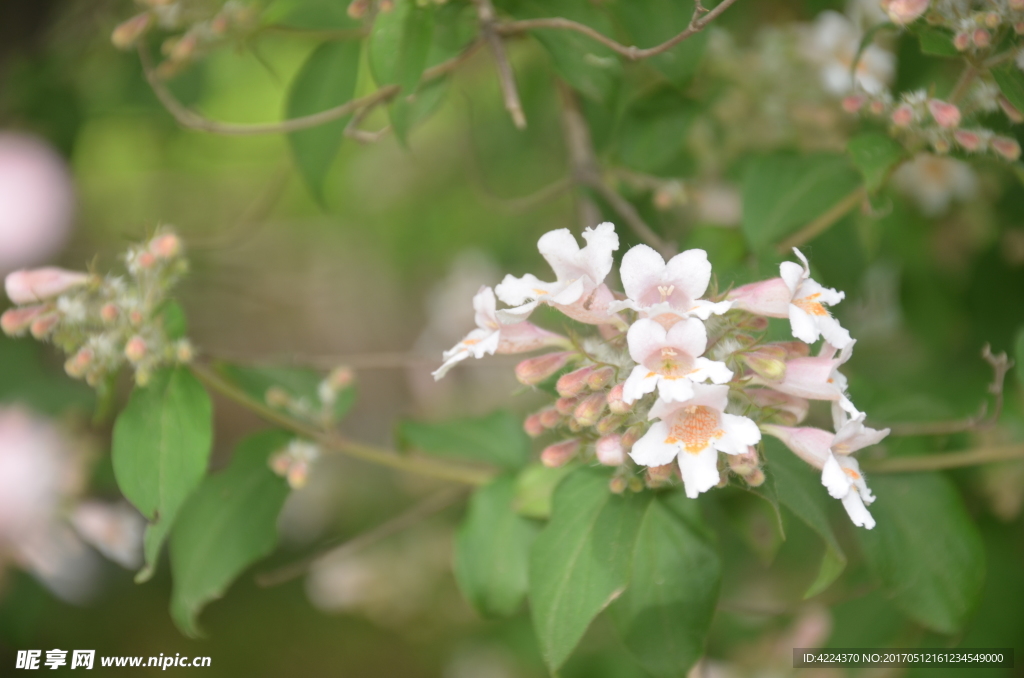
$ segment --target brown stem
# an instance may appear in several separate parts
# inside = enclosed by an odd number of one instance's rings
[[[865,471],[873,473],[889,473],[912,472],[958,468],[977,465],[1024,459],[1024,444],[1017,444],[978,448],[961,452],[891,458],[874,461],[865,460],[863,464]]]
[[[955,104],[966,92],[973,81],[980,73],[979,69],[973,64],[969,63],[965,68],[950,94],[948,99],[949,103]]]
[[[491,0],[476,0],[482,34],[495,60],[497,69],[499,82],[502,90],[504,103],[517,129],[525,129],[527,124],[521,103],[515,79],[515,75],[508,58],[502,39],[497,30],[497,19],[495,10]]]
[[[780,254],[789,253],[794,247],[798,247],[808,242],[825,231],[837,222],[851,210],[858,206],[868,196],[865,187],[859,187],[836,203],[825,212],[812,221],[799,231],[789,237],[778,245],[777,249]]]

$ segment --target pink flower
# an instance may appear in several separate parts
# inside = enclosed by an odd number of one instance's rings
[[[776,410],[776,416],[790,425],[794,425],[803,421],[807,416],[810,404],[807,399],[768,388],[752,388],[744,390],[746,394],[756,406],[765,409]]]
[[[957,106],[938,99],[931,99],[927,101],[927,106],[933,118],[940,127],[947,128],[954,128],[958,127],[961,121],[961,113]]]
[[[627,308],[646,313],[650,317],[657,314],[652,310],[656,308],[664,312],[674,312],[680,316],[695,316],[705,320],[712,314],[722,314],[731,308],[731,302],[716,303],[699,299],[706,291],[710,280],[712,268],[703,249],[694,249],[683,252],[673,257],[667,264],[658,252],[646,245],[636,245],[624,255],[620,268],[620,276],[628,299],[612,304],[612,310]]]
[[[657,389],[661,398],[667,401],[684,401],[693,398],[693,384],[710,380],[718,384],[726,383],[734,376],[724,363],[700,357],[705,351],[707,340],[706,331],[702,322],[695,318],[687,318],[679,321],[667,330],[659,323],[650,319],[640,319],[631,326],[627,335],[628,348],[632,358],[637,364],[624,384],[622,400],[628,404]]]
[[[41,302],[58,296],[70,290],[89,282],[90,276],[85,273],[70,271],[55,267],[45,267],[36,269],[16,271],[7,275],[5,282],[6,292],[11,301],[17,304],[25,304]]]
[[[630,455],[637,464],[650,467],[663,466],[677,460],[687,496],[693,498],[715,486],[720,480],[717,464],[718,452],[734,455],[748,454],[748,446],[757,444],[762,436],[756,424],[748,418],[724,413],[729,393],[728,386],[693,385],[693,397],[681,402],[658,401],[651,410],[649,417],[659,419],[632,447]]]
[[[843,409],[852,414],[857,412],[846,395],[847,381],[838,369],[851,358],[855,341],[851,341],[836,358],[836,349],[828,343],[824,344],[818,356],[793,358],[787,361],[785,373],[780,380],[768,380],[758,375],[752,376],[752,382],[792,396],[814,400],[826,400],[839,403]]]
[[[899,25],[905,25],[914,21],[924,14],[929,5],[929,0],[883,0],[883,8],[887,13],[892,21]]]

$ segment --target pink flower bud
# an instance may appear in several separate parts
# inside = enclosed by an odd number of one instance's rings
[[[65,362],[65,370],[68,375],[73,378],[82,378],[86,373],[94,361],[94,354],[92,350],[88,348],[83,348]]]
[[[336,391],[340,391],[350,387],[355,382],[355,375],[352,369],[347,366],[339,366],[332,370],[329,374],[326,381],[330,387]]]
[[[166,260],[179,256],[182,250],[181,240],[175,233],[165,233],[155,237],[149,244],[149,251],[158,258]]]
[[[938,99],[930,99],[927,104],[929,110],[936,123],[941,127],[946,128],[955,128],[960,124],[961,118],[961,114],[957,106]]]
[[[874,115],[878,116],[882,115],[885,111],[885,103],[879,100],[875,100],[870,103],[868,108],[869,112]]]
[[[611,382],[615,375],[615,371],[613,367],[606,366],[597,369],[591,373],[587,380],[587,385],[590,389],[595,391],[603,389]]]
[[[1008,4],[1011,9],[1017,11],[1024,11],[1024,0],[1009,0]]]
[[[142,361],[145,357],[147,353],[147,345],[144,339],[137,335],[129,339],[125,346],[124,353],[129,362],[136,364]]]
[[[914,116],[913,108],[908,104],[904,103],[896,108],[891,115],[891,122],[898,127],[907,127],[913,122]]]
[[[943,155],[948,154],[951,149],[950,143],[945,139],[941,138],[937,138],[932,141],[932,147],[934,151],[938,154]]]
[[[542,409],[538,414],[541,424],[547,429],[551,429],[556,427],[563,421],[563,416],[553,407]]]
[[[628,428],[622,435],[621,444],[626,451],[630,450],[636,442],[638,440],[645,434],[647,428],[642,422]]]
[[[609,484],[609,491],[615,494],[620,495],[624,493],[628,487],[628,481],[625,477],[618,475],[611,477]]]
[[[120,313],[119,308],[113,303],[107,303],[100,308],[100,319],[106,323],[112,323],[117,319]]]
[[[981,49],[988,48],[991,44],[991,33],[987,30],[983,28],[976,28],[972,34],[972,39],[975,46]]]
[[[596,442],[595,447],[596,455],[598,460],[602,465],[609,466],[619,466],[625,463],[626,454],[621,445],[621,436],[617,434],[611,434],[602,437]]]
[[[157,261],[156,256],[150,252],[146,251],[139,253],[136,259],[136,263],[140,269],[150,269],[154,267]]]
[[[516,377],[523,385],[535,385],[542,382],[563,368],[574,354],[570,352],[558,352],[541,355],[521,361],[515,368]]]
[[[116,48],[124,50],[132,48],[138,41],[141,36],[149,29],[152,24],[153,16],[148,12],[144,12],[131,18],[120,24],[115,28],[111,36],[111,42]]]
[[[172,43],[168,51],[168,55],[171,60],[179,63],[187,61],[195,54],[198,44],[198,39],[196,35],[187,33],[176,41]]]
[[[567,416],[571,415],[582,398],[578,397],[563,397],[556,400],[554,407],[560,415]]]
[[[25,304],[38,302],[59,296],[64,293],[89,282],[90,276],[84,273],[76,272],[54,267],[44,267],[35,269],[15,271],[6,277],[5,286],[8,297],[16,304]]]
[[[1014,139],[1006,137],[998,136],[992,139],[990,143],[993,149],[1001,156],[1010,161],[1015,161],[1021,157],[1021,148],[1018,142]]]
[[[626,403],[623,399],[624,384],[616,384],[607,394],[606,398],[609,410],[615,414],[626,414],[632,409],[632,405]]]
[[[759,468],[743,477],[747,485],[751,487],[760,487],[766,480],[765,472]]]
[[[539,413],[529,415],[524,421],[523,426],[524,431],[532,438],[538,437],[544,433],[545,428],[541,422]]]
[[[369,4],[368,0],[352,0],[347,9],[347,13],[350,18],[358,20],[365,16],[367,13]]]
[[[7,336],[17,336],[25,332],[32,325],[33,321],[46,311],[48,307],[42,306],[31,306],[27,307],[7,309],[0,317],[0,327]]]
[[[1009,102],[1003,95],[998,95],[997,100],[1004,113],[1011,122],[1016,123],[1024,122],[1024,114]]]
[[[985,16],[984,20],[987,27],[994,29],[998,27],[1001,22],[1001,18],[999,14],[995,12],[988,12]]]
[[[782,348],[785,352],[787,360],[796,358],[809,356],[810,352],[810,346],[802,341],[787,341],[785,342],[774,342],[771,345]]]
[[[1024,21],[1014,23],[1014,32],[1019,35],[1024,34]]]
[[[645,474],[645,483],[647,487],[654,488],[663,487],[671,482],[676,473],[676,465],[671,463],[662,466],[648,467]]]
[[[309,465],[307,461],[300,459],[292,462],[287,473],[287,481],[289,486],[293,489],[300,489],[307,484],[309,472]]]
[[[550,468],[555,468],[563,466],[577,453],[580,444],[578,440],[574,439],[570,439],[554,444],[550,445],[543,450],[541,454],[540,459],[543,465]]]
[[[752,370],[760,376],[768,380],[775,381],[783,378],[786,370],[785,360],[787,356],[786,350],[779,346],[768,344],[754,350],[740,354],[740,359]]]
[[[912,22],[924,14],[928,8],[929,0],[890,0],[885,9],[888,15],[893,22],[899,25],[904,25]]]
[[[622,415],[611,414],[602,418],[595,426],[595,430],[601,435],[605,435],[617,430],[625,421],[625,417]]]
[[[129,313],[129,321],[132,326],[138,327],[144,322],[145,318],[144,314],[138,310],[134,310]]]
[[[607,404],[606,399],[606,394],[602,393],[593,393],[582,400],[573,412],[573,419],[583,428],[589,427],[595,425],[601,417]]]
[[[283,477],[287,475],[291,462],[290,457],[284,452],[280,452],[271,456],[268,463],[272,471],[277,475]]]
[[[56,313],[49,313],[41,316],[32,322],[30,330],[33,337],[38,340],[42,340],[49,336],[60,322],[60,315]]]
[[[748,450],[746,453],[734,455],[728,455],[728,462],[731,470],[736,474],[744,477],[752,473],[759,468],[759,459],[756,448],[748,446]]]
[[[789,318],[789,307],[792,297],[792,293],[784,280],[780,277],[741,286],[730,291],[726,299],[734,301],[733,308],[764,316],[784,318]]]
[[[567,397],[575,396],[583,392],[586,388],[587,384],[587,380],[591,374],[597,367],[593,365],[589,365],[563,375],[558,380],[556,384],[556,390],[560,396]]]
[[[982,146],[982,139],[980,135],[974,132],[966,130],[956,130],[953,135],[956,142],[964,149],[971,152],[977,151]]]
[[[970,47],[971,41],[971,36],[965,32],[959,32],[954,36],[953,43],[954,47],[959,51],[965,51]]]
[[[845,97],[842,101],[842,108],[848,113],[853,114],[858,112],[864,105],[867,101],[867,97],[863,95],[852,95]]]

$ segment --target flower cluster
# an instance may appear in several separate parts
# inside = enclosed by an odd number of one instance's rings
[[[895,24],[906,25],[922,17],[930,25],[945,28],[950,32],[952,45],[959,51],[978,57],[985,57],[1000,46],[1002,38],[1008,35],[1024,35],[1024,0],[919,0],[882,0]]]
[[[6,294],[17,306],[0,315],[0,326],[7,335],[17,336],[29,333],[37,339],[51,341],[69,356],[65,364],[66,373],[74,378],[82,378],[95,387],[127,362],[134,370],[136,384],[145,385],[155,369],[165,364],[187,362],[192,359],[193,349],[187,339],[169,336],[175,331],[169,327],[168,292],[187,269],[180,238],[170,229],[163,228],[145,244],[133,246],[124,255],[128,276],[100,275],[50,267],[12,272],[5,279]]]
[[[524,385],[553,384],[558,396],[554,403],[527,417],[523,428],[534,438],[554,432],[563,438],[542,450],[541,462],[558,467],[577,457],[594,458],[601,464],[617,467],[610,486],[616,492],[670,484],[677,473],[689,498],[726,483],[725,467],[753,487],[765,482],[759,448],[762,432],[777,437],[800,457],[822,471],[822,481],[832,496],[841,499],[855,524],[871,528],[875,524],[865,506],[874,500],[851,453],[879,441],[889,433],[864,427],[865,415],[850,402],[840,366],[850,359],[855,342],[827,309],[845,298],[842,292],[823,287],[811,278],[807,260],[794,249],[801,263],[782,262],[779,277],[739,287],[724,294],[708,293],[712,269],[704,250],[690,249],[667,260],[647,245],[637,245],[624,254],[619,271],[624,292],[613,292],[605,283],[620,243],[611,223],[584,230],[585,248],[565,229],[549,232],[539,240],[539,250],[557,275],[552,283],[533,276],[507,277],[494,289],[483,287],[474,299],[479,327],[448,352],[436,378],[464,359],[500,352],[517,353],[546,348],[557,349],[519,362],[515,374]],[[541,304],[556,309],[570,319],[598,328],[596,333],[561,336],[531,324],[528,318]],[[807,417],[811,400],[831,401],[836,432],[796,426]],[[796,341],[769,342],[764,339],[770,318],[786,319]],[[810,356],[810,344],[825,339],[817,356]],[[633,464],[646,467],[643,481],[636,475]],[[496,297],[510,307],[496,311]]]

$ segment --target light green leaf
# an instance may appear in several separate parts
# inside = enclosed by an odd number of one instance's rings
[[[170,300],[165,303],[161,309],[160,316],[163,327],[167,337],[171,339],[183,339],[187,334],[187,319],[183,309],[177,301]]]
[[[749,163],[743,186],[743,214],[742,229],[753,249],[761,250],[781,240],[823,213],[860,185],[860,177],[845,156],[824,153],[802,156],[781,153],[757,158]]]
[[[434,23],[433,4],[428,3],[421,7],[413,0],[397,0],[390,12],[378,11],[369,40],[369,55],[371,72],[378,85],[398,84],[406,94],[414,90],[427,63]]]
[[[261,19],[265,25],[281,25],[297,29],[314,30],[359,30],[361,23],[349,17],[347,11],[348,3],[337,0],[273,0],[261,14]]]
[[[907,156],[903,147],[889,136],[879,133],[873,132],[859,135],[848,142],[847,148],[854,166],[860,171],[863,176],[866,189],[874,194],[886,181],[891,170]]]
[[[1002,93],[1011,104],[1019,111],[1024,112],[1024,73],[1014,63],[1008,63],[992,69],[991,72]]]
[[[122,493],[149,521],[144,540],[145,566],[137,576],[137,581],[145,581],[152,575],[163,543],[184,501],[199,484],[206,472],[212,441],[212,406],[205,389],[186,367],[157,370],[147,388],[135,388],[127,405],[118,417],[113,430],[112,457],[115,476]]]
[[[431,454],[460,457],[513,469],[521,467],[529,460],[530,442],[523,430],[520,419],[507,411],[498,411],[486,416],[458,419],[434,423],[407,421],[399,422],[398,437],[403,447],[418,449]]]
[[[469,503],[467,513],[457,536],[454,567],[456,579],[463,593],[479,613],[485,617],[508,616],[517,611],[527,591],[529,551],[539,529],[539,523],[516,514],[512,505],[515,492],[515,482],[512,476],[502,476],[475,492]]]
[[[869,507],[877,523],[873,530],[857,529],[857,535],[868,563],[882,581],[883,588],[905,614],[923,626],[941,633],[954,633],[961,628],[978,600],[984,578],[985,562],[983,546],[979,532],[969,516],[957,490],[947,478],[937,473],[874,475],[868,481],[877,500]]]
[[[294,118],[321,112],[345,103],[353,98],[358,74],[361,44],[354,41],[327,41],[312,52],[291,82],[286,108],[286,118]],[[299,170],[316,199],[323,203],[323,183],[341,144],[350,114],[339,119],[307,129],[289,133],[289,141]]]
[[[953,44],[953,34],[948,31],[938,27],[930,26],[923,26],[917,31],[922,53],[934,56],[956,57],[962,56]]]
[[[629,584],[624,593],[610,607],[611,615],[626,645],[641,665],[654,676],[667,677],[685,676],[702,654],[717,602],[721,573],[720,559],[700,527],[701,523],[696,501],[688,500],[680,491],[661,494],[649,504],[636,538]]]
[[[648,48],[662,43],[682,31],[689,25],[694,9],[693,0],[617,0],[611,7],[612,12],[625,28],[629,37],[629,44],[642,48]],[[709,34],[705,31],[694,35],[667,51],[645,60],[677,87],[682,87],[691,79],[698,68]]]
[[[609,474],[595,469],[580,469],[561,483],[555,493],[551,520],[534,542],[530,558],[530,604],[542,655],[552,672],[562,665],[579,642],[592,620],[626,588],[637,533],[651,493],[622,496],[613,494],[608,489]]]
[[[180,630],[191,638],[201,635],[196,619],[205,604],[223,595],[230,583],[248,566],[271,551],[277,542],[277,519],[289,491],[287,483],[268,468],[268,456],[286,445],[292,436],[282,431],[268,431],[253,435],[240,443],[226,469],[207,478],[181,509],[171,536],[170,547],[171,568],[174,581],[171,602],[171,614]]]
[[[522,470],[516,478],[515,495],[513,503],[514,509],[522,516],[546,520],[551,516],[552,496],[559,483],[571,473],[577,466],[571,463],[557,468],[551,468],[535,462]]]

